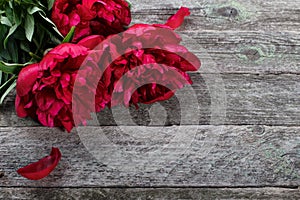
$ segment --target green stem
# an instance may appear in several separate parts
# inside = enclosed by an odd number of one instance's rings
[[[29,52],[29,55],[33,58],[39,61],[39,60],[43,59],[42,58],[31,52]]]

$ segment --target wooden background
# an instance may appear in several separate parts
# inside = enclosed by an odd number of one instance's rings
[[[198,120],[180,124],[181,113],[184,106],[179,106],[177,98],[152,106],[141,106],[140,110],[130,109],[132,120],[121,119],[117,125],[110,110],[106,110],[98,115],[100,127],[92,123],[86,128],[75,130],[70,134],[60,130],[42,127],[28,119],[19,119],[15,114],[13,93],[1,108],[0,119],[0,199],[80,199],[84,198],[97,199],[278,199],[300,199],[299,187],[300,183],[300,95],[300,1],[256,0],[213,1],[189,0],[164,1],[158,0],[131,0],[133,5],[133,22],[162,23],[182,5],[191,8],[191,15],[177,32],[184,37],[186,45],[196,53],[203,62],[203,68],[197,73],[190,73],[194,83],[193,88],[197,95],[200,115]],[[40,181],[27,180],[17,174],[17,169],[48,154],[52,146],[60,147],[63,155],[61,162],[50,176]],[[98,134],[100,128],[115,145],[131,154],[112,160],[97,160],[85,147],[82,136]],[[183,145],[177,141],[175,151],[168,156],[160,154],[152,156],[153,162],[146,157],[153,149],[157,149],[175,135],[182,135],[191,130],[194,134],[190,143]],[[149,161],[153,169],[145,165],[145,160]],[[147,135],[147,131],[158,134]],[[173,152],[172,148],[165,151]],[[107,146],[104,151],[110,151]]]

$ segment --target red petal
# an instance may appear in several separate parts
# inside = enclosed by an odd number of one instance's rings
[[[92,35],[90,36],[89,36],[79,41],[78,44],[79,45],[83,46],[90,49],[91,50],[93,49],[101,43],[104,39],[104,37],[99,35]]]
[[[184,19],[185,16],[189,16],[190,14],[189,9],[185,7],[181,7],[177,13],[169,18],[165,24],[166,25],[173,29],[175,29],[179,27],[183,23]]]
[[[28,116],[28,115],[25,108],[23,107],[25,107],[24,103],[18,94],[16,96],[15,102],[15,106],[18,117],[24,118]]]
[[[56,148],[52,147],[52,150],[50,155],[43,158],[36,162],[30,164],[24,167],[17,170],[17,173],[26,178],[32,180],[38,180],[43,178],[47,176],[54,170],[61,158],[61,153],[58,148]]]
[[[80,22],[80,17],[77,13],[73,11],[70,15],[69,17],[70,19],[70,26],[77,26]]]
[[[64,43],[62,44],[61,44],[52,49],[48,54],[54,54],[56,57],[56,55],[63,56],[63,58],[68,58],[70,55],[73,58],[75,58],[82,55],[82,56],[87,55],[87,53],[88,49],[82,46],[76,44]],[[44,58],[43,60],[45,60]]]
[[[91,9],[94,3],[99,1],[97,0],[82,0],[82,5],[86,6],[87,8]]]
[[[32,88],[37,78],[39,71],[39,64],[31,64],[22,69],[18,77],[16,90],[18,95],[21,96],[27,95],[28,93]]]

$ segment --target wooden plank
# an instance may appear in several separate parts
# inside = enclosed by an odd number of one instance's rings
[[[193,87],[190,91],[186,90],[181,90],[170,100],[152,105],[140,105],[139,111],[132,107],[124,110],[118,109],[113,111],[106,109],[99,113],[97,118],[100,125],[146,125],[161,126],[165,125],[214,124],[237,125],[241,124],[284,125],[294,126],[299,125],[300,121],[300,90],[300,76],[293,74],[272,75],[246,74],[203,74],[193,73],[191,76],[194,82]],[[4,127],[11,126],[17,126],[21,127],[28,126],[39,126],[30,119],[21,119],[16,116],[14,105],[14,99],[13,94],[5,103],[2,108],[0,115],[0,126]],[[179,102],[188,98],[178,95],[184,93],[191,100],[195,100],[193,104]],[[198,107],[198,113],[188,111]],[[190,96],[194,92],[197,97]],[[89,125],[96,125],[92,121]],[[197,114],[199,117],[199,123],[197,120]]]
[[[300,127],[238,126],[192,126],[152,127],[120,126],[118,127],[82,127],[70,134],[64,133],[58,129],[40,128],[0,128],[0,153],[1,157],[0,170],[4,173],[0,180],[0,187],[118,187],[165,187],[253,187],[270,186],[295,187],[300,185],[300,159],[299,155]],[[17,169],[48,154],[52,146],[59,147],[63,155],[61,162],[50,176],[40,181],[33,181],[27,180],[16,173]]]
[[[288,199],[300,199],[300,193],[298,189],[274,188],[225,188],[221,189],[207,188],[160,188],[156,189],[132,188],[127,189],[115,188],[5,188],[1,189],[0,198],[3,199],[36,199],[40,200],[57,199],[65,200],[74,199],[103,199],[107,200],[126,199],[196,199],[210,200],[213,199],[267,199],[277,200]]]
[[[114,199],[121,198],[160,198],[167,199],[184,198],[197,199],[206,198],[241,199],[245,198],[264,199],[299,199],[300,170],[299,99],[300,38],[298,33],[300,26],[299,1],[263,1],[251,0],[246,2],[241,0],[228,1],[222,0],[207,1],[193,0],[181,0],[170,2],[156,0],[133,1],[133,22],[162,23],[182,5],[191,8],[192,14],[178,31],[184,38],[184,44],[195,52],[204,63],[200,73],[193,73],[192,77],[195,83],[192,89],[196,92],[200,115],[199,122],[185,121],[181,126],[161,127],[165,125],[179,125],[184,111],[188,110],[188,104],[179,105],[178,99],[174,98],[169,101],[149,106],[141,106],[139,112],[130,107],[130,117],[121,114],[117,124],[110,110],[106,110],[98,115],[100,125],[125,125],[116,127],[96,127],[94,123],[89,123],[90,127],[80,128],[68,134],[58,129],[44,128],[28,119],[17,118],[14,112],[13,97],[9,98],[1,109],[0,118],[0,199],[17,198],[21,199],[76,198]],[[63,153],[63,158],[56,170],[44,180],[36,182],[29,181],[17,175],[16,169],[40,158],[47,154],[52,146],[59,146]],[[100,187],[118,187],[207,187],[205,188],[160,188],[156,189],[134,188],[124,189]],[[279,188],[260,188],[263,186],[275,186]],[[150,127],[135,126],[138,125],[150,125]],[[258,188],[237,188],[239,187],[260,187]],[[218,188],[216,187],[238,187],[236,188]],[[194,115],[186,115],[192,119]]]
[[[202,68],[200,72],[205,73],[212,68],[211,73],[264,73],[273,74],[290,73],[299,74],[300,68],[299,62],[300,60],[300,37],[298,33],[288,32],[261,32],[249,31],[245,32],[241,31],[204,31],[192,32],[186,31],[178,33],[183,37],[182,43],[202,60],[203,64]]]
[[[278,74],[285,73],[299,74],[300,67],[299,63],[300,59],[300,37],[298,33],[294,32],[272,32],[250,31],[207,31],[203,30],[194,32],[183,29],[177,33],[183,38],[182,43],[202,61],[202,67],[200,70],[201,73],[256,73]]]
[[[149,0],[145,0],[141,1],[137,0],[132,0],[133,10],[133,23],[164,23],[170,15],[174,14],[181,6],[189,7],[191,10],[191,17],[189,17],[183,28],[196,31],[203,30],[223,30],[268,31],[266,32],[287,30],[292,31],[298,31],[300,27],[299,0],[276,1],[276,0],[267,1],[253,0],[248,1],[238,0],[231,1],[219,0],[207,1],[209,0],[183,0],[171,1]]]

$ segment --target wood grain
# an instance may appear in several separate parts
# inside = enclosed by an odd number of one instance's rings
[[[194,82],[193,86],[190,90],[180,91],[170,100],[152,105],[140,105],[140,109],[130,108],[125,110],[128,114],[120,109],[112,110],[106,109],[99,113],[96,122],[102,125],[151,125],[155,126],[172,125],[193,125],[197,124],[242,125],[252,124],[271,125],[284,125],[295,126],[300,124],[300,90],[300,76],[292,74],[273,75],[237,74],[220,74],[222,75],[194,73],[191,76]],[[17,126],[21,127],[28,126],[39,126],[30,119],[22,119],[17,117],[14,108],[14,97],[12,95],[3,106],[2,112],[0,114],[0,126],[4,127],[11,126]],[[193,92],[196,94],[194,104],[180,104],[181,99],[191,98]],[[198,113],[187,113],[187,111],[199,107]],[[184,98],[178,94],[184,93]],[[91,122],[90,125],[95,125],[95,122]],[[194,120],[198,116],[199,120]]]
[[[135,187],[239,187],[283,186],[288,187],[297,187],[300,183],[300,159],[299,155],[300,127],[241,126],[203,126],[139,127],[133,126],[101,127],[83,127],[78,129],[71,134],[64,133],[60,130],[39,127],[27,128],[0,128],[0,153],[1,157],[0,170],[5,174],[0,180],[0,187],[10,187],[14,186],[31,187],[122,187],[126,186]],[[48,154],[52,146],[59,147],[63,155],[61,162],[51,175],[40,181],[32,181],[24,179],[16,173],[17,169]]]
[[[131,0],[133,7],[133,23],[163,23],[182,6],[190,7],[191,14],[177,31],[182,36],[184,44],[201,59],[203,65],[199,73],[190,73],[194,82],[193,90],[196,94],[199,107],[199,123],[194,120],[183,123],[179,121],[185,117],[191,118],[195,115],[182,116],[182,112],[188,109],[187,105],[180,105],[178,98],[150,106],[141,105],[138,111],[133,108],[129,108],[129,116],[123,118],[121,111],[118,119],[107,109],[97,115],[99,126],[95,126],[95,122],[90,122],[88,127],[80,128],[68,134],[58,129],[51,129],[43,127],[29,119],[21,119],[16,116],[14,109],[14,93],[10,96],[0,110],[0,199],[194,199],[299,199],[300,171],[300,123],[299,97],[300,91],[300,29],[299,0],[293,1],[227,0],[180,0],[172,1],[150,0]],[[52,146],[60,147],[63,157],[57,169],[46,179],[35,182],[24,179],[16,173],[17,169],[48,154]],[[98,161],[92,154],[98,155]]]
[[[173,188],[145,189],[139,188],[135,189],[107,188],[54,188],[56,189],[48,188],[5,188],[1,190],[0,197],[2,199],[9,199],[13,198],[18,199],[36,199],[40,200],[57,199],[64,200],[87,199],[109,200],[124,199],[194,199],[196,200],[201,199],[205,200],[220,199],[257,199],[264,200],[300,199],[300,193],[298,189],[272,188],[225,188],[221,189],[213,188]]]
[[[133,23],[163,23],[182,6],[187,7],[191,9],[191,15],[180,30],[196,31],[203,30],[216,30],[259,31],[273,32],[284,31],[299,31],[300,24],[299,7],[299,1],[297,0],[278,1],[274,0],[268,1],[252,0],[248,1],[238,0],[231,1],[221,0],[215,0],[211,1],[207,0],[179,0],[175,1],[145,0],[141,1],[137,0],[133,0]]]

